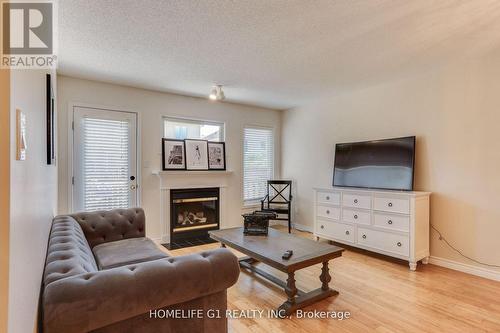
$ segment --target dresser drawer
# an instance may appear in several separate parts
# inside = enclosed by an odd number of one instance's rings
[[[409,216],[405,216],[389,214],[378,213],[374,213],[373,217],[374,223],[376,226],[393,230],[408,232],[409,230]]]
[[[348,207],[358,208],[371,209],[371,196],[365,195],[361,195],[349,193],[350,194],[344,193],[342,199],[342,205]]]
[[[354,243],[355,239],[354,226],[334,222],[317,220],[317,228],[316,232],[319,234],[336,239]]]
[[[389,252],[404,256],[409,256],[409,240],[408,236],[389,233],[362,228],[358,228],[357,240],[358,244]]]
[[[373,209],[376,210],[399,213],[409,214],[410,210],[409,199],[399,198],[384,197],[380,197],[376,196],[374,199],[374,205]]]
[[[344,208],[342,212],[342,220],[347,222],[361,224],[370,225],[371,223],[371,219],[370,212],[351,209],[346,209]]]
[[[340,193],[336,192],[326,192],[318,191],[317,194],[317,203],[320,204],[327,204],[340,205]]]
[[[317,208],[317,216],[325,218],[338,220],[340,217],[340,208],[327,206],[318,205]]]

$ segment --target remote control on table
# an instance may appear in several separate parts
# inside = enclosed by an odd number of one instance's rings
[[[282,255],[282,259],[284,260],[288,260],[293,254],[293,251],[292,250],[288,250]]]

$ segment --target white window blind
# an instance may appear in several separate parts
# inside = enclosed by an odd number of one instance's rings
[[[244,203],[252,203],[262,199],[267,194],[267,180],[273,179],[274,175],[274,138],[272,129],[248,127],[244,129],[244,163],[243,167],[244,171],[243,183]]]
[[[105,210],[119,208],[127,208],[129,205],[130,194],[129,187],[129,121],[85,118],[83,120],[83,165],[84,207],[85,211]]]

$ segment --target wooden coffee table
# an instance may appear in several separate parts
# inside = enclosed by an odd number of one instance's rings
[[[288,298],[278,309],[282,313],[287,316],[296,310],[331,296],[339,294],[336,290],[330,289],[329,284],[332,278],[329,274],[328,261],[341,256],[344,249],[336,246],[311,240],[275,230],[270,228],[267,236],[247,236],[243,234],[243,228],[232,228],[221,230],[209,231],[210,237],[219,242],[223,247],[227,246],[235,249],[247,255],[239,260],[240,266],[253,272],[284,288]],[[296,288],[295,282],[295,272],[300,269],[314,265],[322,262],[322,269],[319,277],[322,287],[309,292],[304,292]],[[258,262],[262,262],[289,275],[286,282],[252,265]],[[286,250],[293,250],[293,255],[288,261],[281,258]]]

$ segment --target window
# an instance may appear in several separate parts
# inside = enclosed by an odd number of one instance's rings
[[[250,204],[255,203],[262,199],[267,193],[267,180],[273,179],[274,175],[274,144],[273,129],[269,128],[251,127],[246,127],[244,130],[243,173],[243,188],[244,204]]]
[[[201,139],[211,141],[224,141],[224,124],[216,122],[192,120],[176,118],[164,118],[164,137],[174,139]]]

